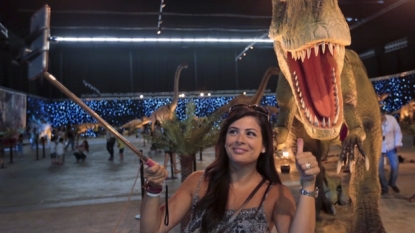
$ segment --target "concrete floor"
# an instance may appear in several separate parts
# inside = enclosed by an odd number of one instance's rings
[[[67,152],[66,161],[62,166],[51,165],[46,148],[46,158],[42,158],[42,149],[39,150],[39,160],[36,160],[36,152],[31,150],[28,145],[24,147],[25,152],[24,159],[20,161],[15,155],[10,165],[9,152],[6,150],[5,168],[0,169],[0,232],[21,233],[31,232],[35,233],[74,232],[139,232],[140,221],[134,218],[139,212],[141,200],[141,185],[139,175],[139,159],[127,148],[124,154],[124,162],[119,161],[117,156],[113,163],[107,160],[109,155],[105,148],[105,141],[102,137],[98,139],[89,139],[91,151],[86,161],[81,164],[76,164],[75,159],[71,152]],[[415,193],[415,163],[405,163],[401,165],[398,186],[402,189],[400,194],[391,193],[381,199],[381,209],[383,221],[388,232],[411,232],[403,230],[394,230],[394,223],[408,219],[415,215],[415,203],[410,203],[405,199]],[[162,164],[164,160],[164,153],[151,151],[148,142],[145,147],[142,140],[134,137],[127,137],[137,148],[143,149],[145,155]],[[293,190],[294,197],[298,198],[298,173],[293,171],[288,174],[281,174],[282,182]],[[203,151],[203,161],[199,161],[199,155],[197,155],[197,169],[203,169],[215,158],[212,148]],[[415,160],[415,155],[411,137],[405,137],[405,146],[401,154],[408,160]],[[173,193],[181,183],[180,174],[177,179],[170,179],[165,182],[169,187],[169,194]],[[407,206],[401,218],[395,219],[390,219],[391,213],[397,212],[396,204]],[[330,172],[335,161],[332,161],[333,155],[325,164]],[[338,149],[333,147],[330,155],[338,154]],[[415,225],[413,221],[405,224],[414,229]],[[179,232],[179,226],[170,232]],[[340,176],[349,176],[343,172]]]

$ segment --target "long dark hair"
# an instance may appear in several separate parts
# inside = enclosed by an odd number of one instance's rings
[[[264,178],[273,183],[281,184],[280,178],[275,168],[274,161],[273,135],[271,127],[267,117],[262,113],[248,106],[243,107],[239,107],[230,112],[224,122],[223,122],[215,148],[216,160],[205,169],[205,180],[208,181],[208,186],[207,191],[203,198],[195,205],[194,216],[198,213],[205,212],[202,218],[201,227],[201,232],[211,232],[222,220],[226,210],[229,192],[230,178],[229,159],[225,147],[226,136],[229,126],[234,122],[244,117],[249,116],[255,117],[261,128],[261,132],[263,139],[263,144],[266,150],[265,153],[261,153],[259,157],[258,157],[256,169]]]

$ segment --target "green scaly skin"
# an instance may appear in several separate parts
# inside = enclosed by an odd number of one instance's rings
[[[352,232],[385,232],[379,213],[380,186],[378,180],[378,164],[381,146],[381,130],[379,105],[373,87],[368,78],[365,68],[356,53],[344,48],[351,43],[349,28],[339,7],[337,0],[273,0],[273,17],[270,29],[270,36],[274,41],[274,47],[281,71],[277,89],[277,101],[280,107],[277,126],[274,131],[279,134],[276,139],[279,147],[283,145],[288,148],[295,148],[295,141],[296,137],[302,137],[305,143],[304,150],[310,151],[316,156],[322,171],[317,178],[317,186],[323,191],[324,169],[321,163],[321,156],[327,153],[329,148],[328,143],[338,137],[343,124],[347,125],[349,132],[343,143],[340,161],[351,160],[354,170],[351,175],[349,194],[354,209]],[[317,212],[319,212],[322,204],[327,202],[322,192],[316,202]]]

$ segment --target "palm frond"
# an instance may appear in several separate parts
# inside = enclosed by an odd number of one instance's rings
[[[178,156],[189,156],[198,152],[201,148],[205,148],[213,146],[216,143],[218,130],[214,123],[220,120],[220,115],[216,114],[206,117],[198,118],[194,115],[195,109],[194,103],[188,102],[186,110],[186,115],[185,119],[181,121],[176,117],[168,121],[163,122],[161,131],[156,131],[153,137],[149,138],[153,143],[166,147],[170,147],[180,155]]]

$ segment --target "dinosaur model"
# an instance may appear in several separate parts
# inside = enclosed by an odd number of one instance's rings
[[[367,76],[366,69],[356,53],[344,48],[351,43],[350,31],[336,0],[272,0],[273,14],[270,29],[270,36],[274,41],[274,48],[281,71],[276,94],[278,104],[280,108],[277,125],[274,130],[278,145],[284,145],[295,150],[295,140],[298,136],[304,139],[304,150],[310,151],[316,156],[322,172],[318,175],[316,184],[322,191],[325,172],[320,159],[329,147],[323,145],[339,136],[343,124],[347,125],[348,133],[344,139],[338,167],[349,159],[352,163],[355,171],[351,173],[349,188],[349,195],[351,199],[353,213],[351,231],[355,233],[362,232],[385,232],[379,212],[380,187],[378,179],[378,164],[380,153],[382,137],[381,133],[379,105],[372,85]],[[316,208],[318,214],[325,199],[322,193],[316,200]]]
[[[277,116],[279,112],[279,108],[275,106],[274,106],[266,105],[268,106],[263,106],[268,109],[270,117],[271,116],[275,116],[273,115]]]
[[[143,128],[143,126],[151,122],[149,118],[144,116],[142,119],[134,119],[122,125],[121,128],[128,130],[128,134],[131,135],[135,133],[137,129],[139,129]]]
[[[30,120],[30,125],[32,129],[35,128],[36,128],[39,135],[38,139],[40,139],[44,137],[46,138],[46,143],[49,144],[52,136],[52,127],[51,123],[48,123],[47,120],[37,119],[32,114],[32,118]]]
[[[391,113],[392,115],[397,114],[399,114],[399,122],[401,123],[407,120],[410,126],[413,122],[413,120],[415,109],[415,100],[411,99],[408,103],[404,105],[399,109]]]
[[[389,95],[389,93],[384,93],[380,94],[377,94],[377,99],[381,108],[382,107],[385,105],[383,102]]]
[[[168,120],[173,118],[173,114],[175,113],[176,108],[178,104],[179,90],[178,92],[180,74],[182,69],[186,68],[187,70],[188,66],[187,64],[188,63],[184,62],[177,67],[174,79],[174,94],[172,102],[157,109],[153,112],[150,114],[149,118],[151,122],[151,132],[154,132],[154,127],[157,122],[161,124],[164,120]]]
[[[241,94],[232,99],[231,101],[224,105],[220,107],[216,110],[216,113],[222,114],[228,112],[230,107],[237,104],[252,104],[250,105],[257,104],[257,106],[260,102],[266,89],[266,87],[270,77],[273,75],[279,75],[280,71],[277,67],[270,66],[266,71],[265,74],[264,74],[258,89],[254,96],[247,96],[243,94]]]
[[[86,132],[86,131],[90,129],[94,129],[96,127],[102,127],[104,126],[100,123],[84,123],[80,124],[76,124],[71,126],[71,129],[75,136],[75,138],[77,138],[82,134]]]

